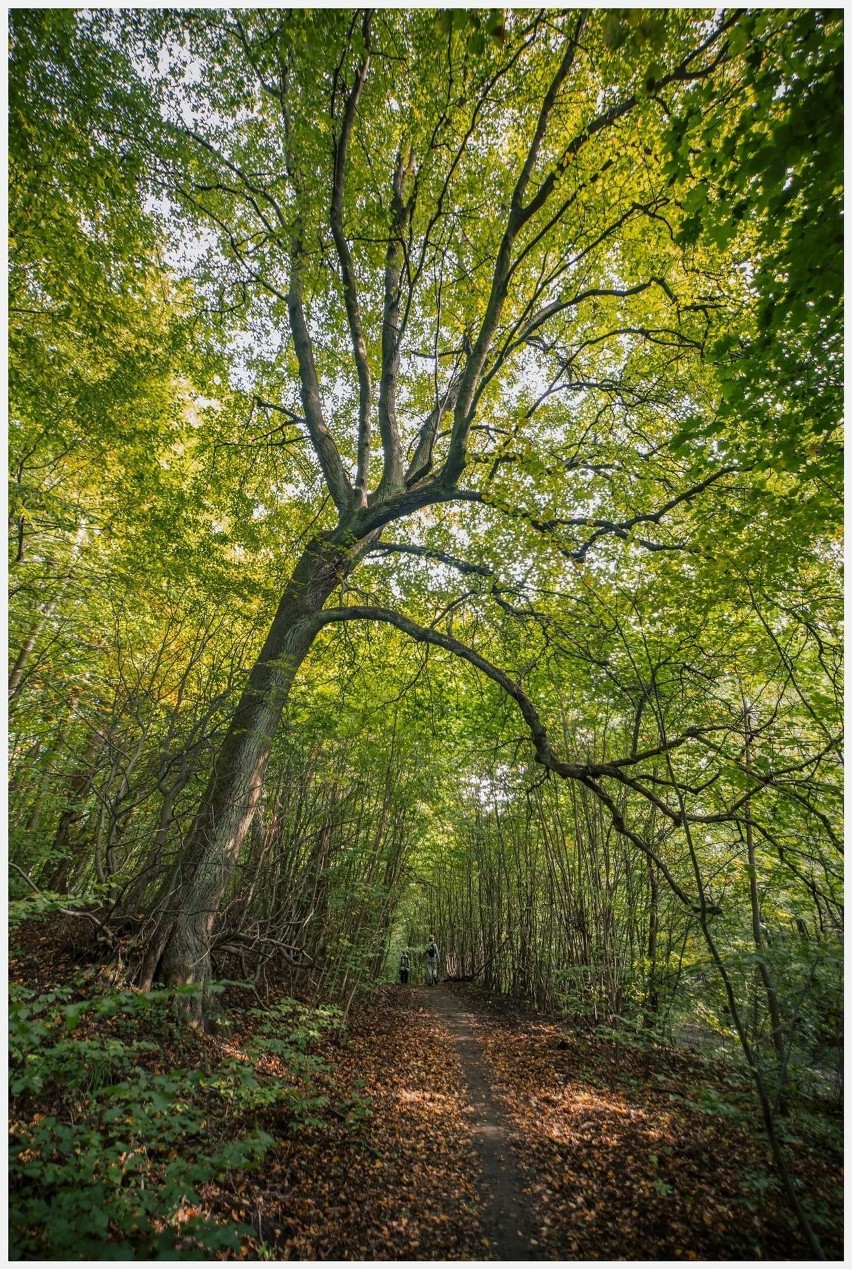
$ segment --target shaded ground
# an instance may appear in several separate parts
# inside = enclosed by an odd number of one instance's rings
[[[749,1090],[702,1060],[674,1050],[644,1054],[596,1039],[571,1036],[564,1027],[468,988],[474,1034],[494,1075],[494,1088],[508,1112],[515,1151],[530,1181],[530,1206],[537,1213],[542,1256],[555,1259],[714,1260],[809,1259],[781,1198],[758,1127],[751,1114]],[[842,1257],[842,1160],[799,1135],[787,1142],[787,1156],[828,1257]],[[725,1105],[724,1116],[706,1108]]]
[[[477,1150],[480,1173],[480,1218],[489,1235],[482,1245],[488,1246],[489,1258],[514,1261],[539,1259],[538,1223],[530,1209],[528,1199],[529,1189],[519,1168],[507,1117],[493,1090],[493,1070],[484,1058],[474,1014],[456,994],[443,988],[429,990],[429,1005],[438,1012],[448,1028],[460,1056],[467,1087],[473,1137]]]
[[[349,1090],[360,1076],[375,1112],[361,1147],[320,1134],[269,1160],[263,1202],[276,1230],[272,1240],[278,1257],[306,1259],[657,1260],[808,1259],[776,1188],[765,1149],[751,1137],[754,1125],[700,1109],[707,1068],[675,1051],[646,1056],[570,1036],[556,1023],[514,1010],[466,986],[383,988],[353,1020],[337,1077]],[[808,1153],[802,1142],[791,1154],[829,1257],[841,1257],[841,1162]],[[735,1089],[723,1094],[735,1111]]]
[[[434,988],[386,986],[355,1008],[343,1038],[326,1037],[319,1047],[330,1068],[319,1080],[329,1104],[316,1120],[296,1127],[285,1111],[270,1107],[256,1124],[276,1139],[258,1172],[235,1172],[201,1189],[205,1215],[254,1229],[242,1242],[241,1257],[286,1260],[701,1260],[807,1259],[774,1180],[746,1091],[698,1057],[660,1048],[649,1054],[570,1033],[565,1025],[513,1007],[465,983]],[[829,1258],[842,1257],[842,1174],[840,1157],[799,1122],[786,1128],[790,1164]],[[245,1057],[249,1032],[228,1037],[186,1036],[163,1045],[157,1065],[164,1070]],[[71,978],[73,970],[34,923],[10,965],[12,978],[34,984]],[[264,1078],[287,1078],[274,1055],[263,1060]],[[235,1125],[224,1121],[210,1126],[226,1137]]]

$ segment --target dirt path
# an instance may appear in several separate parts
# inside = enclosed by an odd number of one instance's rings
[[[242,1226],[239,1258],[284,1261],[796,1261],[807,1257],[773,1174],[749,1089],[736,1070],[672,1048],[639,1049],[614,1036],[585,1033],[468,984],[404,987],[389,983],[360,998],[343,1030],[323,1031],[304,1054],[305,1088],[292,1063],[272,1049],[259,1060],[250,1056],[258,1011],[231,986],[234,1029],[227,1037],[159,1033],[154,1070],[211,1070],[253,1061],[261,1094],[281,1080],[281,1095],[228,1115],[227,1140],[261,1128],[272,1141],[258,1169],[231,1168],[198,1187],[201,1215],[224,1226]],[[843,1177],[840,1120],[831,1132],[813,1119],[787,1123],[790,1163],[830,1260],[842,1258]],[[36,928],[10,967],[13,981],[46,987],[72,981],[79,968]],[[65,1115],[63,1102],[46,1108]]]
[[[294,1134],[284,1125],[250,1191],[229,1197],[227,1212],[257,1226],[263,1215],[263,1255],[281,1260],[463,1261],[754,1260],[802,1259],[802,1251],[768,1167],[760,1137],[744,1120],[718,1115],[702,1106],[702,1090],[722,1081],[722,1075],[671,1049],[652,1056],[575,1033],[553,1020],[514,1007],[466,984],[434,987],[388,985],[358,1005],[342,1042],[329,1048],[329,1102],[340,1109],[365,1094],[369,1111],[329,1115],[323,1123]],[[839,1230],[842,1197],[840,1165],[800,1152],[797,1162],[811,1195],[822,1189]],[[737,1089],[719,1084],[725,1099],[735,1098]]]
[[[428,1005],[436,1010],[452,1036],[460,1055],[472,1111],[472,1130],[481,1169],[482,1222],[485,1229],[490,1258],[511,1261],[540,1259],[537,1240],[538,1226],[530,1207],[529,1192],[512,1145],[508,1121],[493,1091],[493,1076],[485,1061],[474,1031],[475,1024],[470,1012],[451,991],[444,986],[428,990]]]

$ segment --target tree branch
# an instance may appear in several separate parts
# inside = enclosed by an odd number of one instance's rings
[[[312,344],[305,319],[303,306],[301,280],[298,263],[302,247],[297,238],[293,244],[293,255],[290,278],[290,287],[287,299],[292,337],[299,366],[301,395],[308,431],[330,493],[342,520],[351,511],[353,492],[342,463],[338,449],[324,420]]]
[[[638,100],[635,93],[600,114],[568,143],[559,162],[555,165],[529,201],[523,203],[559,91],[573,64],[584,19],[581,14],[561,62],[544,98],[537,126],[512,196],[508,220],[496,259],[489,299],[479,333],[466,365],[455,410],[451,441],[441,478],[450,484],[456,482],[466,463],[467,441],[477,402],[477,389],[508,291],[512,270],[511,254],[518,233],[549,200],[567,167],[592,137],[609,127],[635,107]],[[658,81],[657,90],[675,82],[687,82],[709,75],[725,56],[724,48],[710,64],[692,70],[693,63],[717,41],[725,30],[737,19],[734,15],[722,21],[699,47],[686,56],[676,68]]]
[[[496,259],[489,298],[478,335],[469,355],[462,377],[455,409],[450,444],[440,479],[454,485],[465,466],[467,442],[475,408],[475,393],[508,292],[512,251],[517,235],[532,213],[523,207],[523,199],[545,135],[558,93],[574,62],[584,18],[582,13],[577,20],[573,36],[569,38],[562,60],[547,90],[525,161],[512,194],[509,214]]]
[[[458,394],[459,382],[456,378],[450,385],[442,398],[435,406],[421,427],[415,451],[405,475],[405,487],[412,487],[429,474],[432,466],[432,458],[435,443],[441,423],[448,411],[453,408]]]
[[[290,281],[287,303],[291,331],[299,368],[301,394],[308,431],[328,488],[342,522],[351,511],[353,492],[336,445],[324,419],[311,339],[308,330],[304,312],[301,275],[299,264],[303,251],[301,239],[301,213],[297,212],[291,240],[291,262]],[[300,182],[290,144],[292,129],[285,97],[282,93],[281,102],[285,129],[287,170],[298,200]]]
[[[401,343],[400,304],[400,283],[404,253],[403,236],[414,209],[409,187],[414,170],[414,156],[410,152],[406,158],[400,149],[392,182],[392,220],[386,255],[382,331],[382,374],[379,393],[378,412],[384,457],[384,467],[376,497],[403,487],[403,461],[396,414],[396,392]]]
[[[370,38],[371,10],[364,12],[362,28],[365,51],[346,100],[340,134],[334,147],[334,161],[330,219],[333,238],[341,270],[344,298],[359,386],[359,411],[356,478],[354,489],[354,507],[366,505],[369,474],[371,429],[370,413],[371,403],[371,378],[358,300],[353,261],[343,228],[345,176],[349,143],[359,101],[370,63]]]
[[[535,752],[535,760],[562,778],[578,780],[591,790],[604,804],[610,812],[615,828],[641,849],[658,867],[678,898],[692,911],[699,911],[698,907],[672,876],[665,863],[641,836],[628,827],[611,797],[596,782],[600,777],[611,776],[642,793],[657,806],[659,802],[625,777],[621,768],[680,746],[694,736],[689,732],[666,745],[614,764],[578,764],[565,762],[557,757],[552,748],[544,726],[535,707],[522,688],[503,671],[452,636],[420,625],[394,611],[377,607],[352,606],[325,610],[313,617],[317,630],[330,623],[358,619],[379,621],[393,626],[417,641],[441,647],[480,670],[515,701],[529,730]],[[670,818],[680,819],[679,815],[664,807]]]

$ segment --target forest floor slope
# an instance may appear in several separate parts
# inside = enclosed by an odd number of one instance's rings
[[[323,1063],[313,1082],[324,1093],[316,1109],[295,1119],[279,1106],[262,1107],[247,1121],[273,1139],[258,1169],[227,1169],[198,1188],[202,1217],[243,1231],[222,1258],[289,1260],[710,1260],[807,1259],[771,1172],[768,1156],[743,1083],[691,1053],[657,1047],[646,1052],[514,1006],[469,984],[443,984],[437,987],[385,985],[354,1006],[345,1029],[317,1040],[313,1051]],[[226,998],[234,1022],[227,1037],[164,1032],[153,1069],[163,1072],[254,1061],[259,1079],[286,1080],[289,1073],[273,1051],[259,1060],[251,1057],[256,1014],[229,989]],[[829,1258],[842,1257],[842,1174],[840,1157],[808,1134],[802,1118],[785,1126],[790,1164]],[[45,990],[50,981],[70,977],[71,966],[50,962],[51,942],[31,926],[28,952],[11,956],[12,979]],[[26,1141],[27,1123],[59,1111],[47,1088],[31,1109],[13,1105],[14,1122]],[[239,1124],[218,1113],[208,1121],[211,1133],[235,1134]],[[30,1168],[28,1186],[45,1196],[43,1176]]]
[[[801,1259],[807,1256],[785,1211],[756,1125],[746,1117],[747,1090],[734,1080],[725,1085],[700,1058],[674,1050],[646,1053],[588,1036],[573,1036],[565,1025],[518,1008],[466,984],[384,988],[353,1022],[350,1039],[375,1109],[373,1143],[388,1143],[397,1162],[391,1171],[403,1186],[389,1206],[393,1224],[428,1235],[428,1244],[396,1251],[411,1258],[532,1259],[574,1260]],[[811,1152],[799,1141],[792,1167],[806,1193],[821,1203],[820,1230],[828,1256],[839,1256],[842,1204],[839,1162]],[[734,1113],[717,1114],[706,1107],[715,1103]],[[429,1158],[417,1147],[421,1136],[428,1144]]]

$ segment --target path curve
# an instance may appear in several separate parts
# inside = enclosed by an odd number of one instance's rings
[[[512,1147],[506,1115],[492,1090],[492,1076],[475,1036],[472,1014],[446,985],[426,989],[426,998],[452,1035],[461,1060],[473,1113],[473,1136],[482,1171],[482,1217],[489,1242],[488,1251],[496,1260],[527,1261],[541,1259],[536,1237],[538,1230],[531,1216],[529,1195],[524,1193],[524,1179]]]

